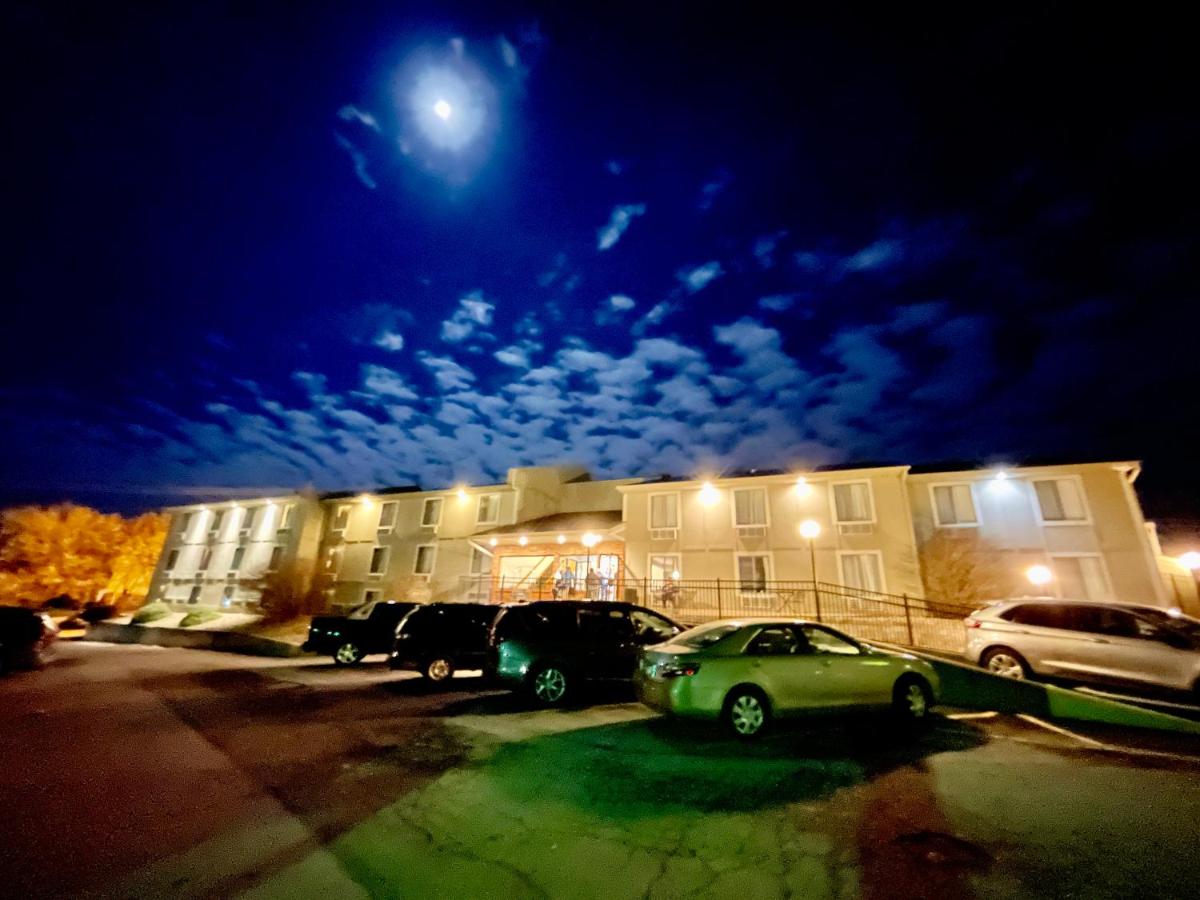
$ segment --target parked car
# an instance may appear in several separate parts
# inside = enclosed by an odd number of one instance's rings
[[[396,628],[402,618],[419,604],[411,602],[375,601],[363,605],[344,616],[321,616],[313,618],[303,649],[332,656],[335,663],[341,666],[356,665],[367,655],[375,653],[389,653],[393,646]]]
[[[539,703],[546,706],[560,705],[585,683],[597,681],[628,681],[633,677],[641,647],[666,641],[683,630],[680,626],[658,613],[636,605],[609,601],[551,601],[515,605],[502,610],[492,625],[489,641],[488,672],[502,683],[528,692]]]
[[[1200,621],[1164,609],[1130,604],[1031,599],[999,601],[973,613],[965,620],[967,657],[994,674],[1018,679],[1039,676],[1122,685],[1146,685],[1200,693]]]
[[[640,700],[651,708],[682,717],[721,720],[741,739],[760,735],[775,719],[837,709],[870,708],[891,709],[907,720],[923,720],[937,700],[939,682],[932,665],[912,655],[880,651],[828,626],[791,618],[744,618],[707,623],[643,651],[635,682]]]
[[[56,629],[49,617],[36,611],[18,607],[0,607],[0,674],[22,668],[35,668],[41,664],[46,653],[56,636]]]
[[[490,627],[502,608],[494,604],[472,603],[433,603],[412,609],[402,620],[396,630],[394,644],[389,663],[392,669],[418,670],[430,682],[442,682],[451,678],[456,669],[483,669],[486,663]]]

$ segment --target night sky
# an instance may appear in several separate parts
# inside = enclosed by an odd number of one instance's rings
[[[501,4],[16,4],[8,5],[7,279],[0,386],[0,503],[74,499],[124,511],[228,493],[497,479],[512,465],[577,460],[610,477],[850,462],[1134,458],[1147,462],[1142,491],[1150,513],[1186,527],[1200,493],[1197,453],[1199,75],[1190,27],[1130,6],[1116,13],[988,6],[1006,19],[984,19],[972,3],[934,11],[919,3],[775,19],[766,6]],[[431,117],[430,92],[458,92],[446,122]]]

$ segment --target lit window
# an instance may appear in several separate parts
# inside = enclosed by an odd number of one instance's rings
[[[735,525],[739,527],[750,526],[765,526],[767,522],[767,504],[765,488],[751,488],[749,489],[737,489],[733,490],[734,500],[734,507]]]
[[[443,502],[441,498],[429,498],[424,501],[421,523],[423,527],[434,527],[439,526]]]
[[[865,522],[872,522],[874,518],[870,484],[866,482],[839,483],[833,486],[835,509],[838,522],[842,523]]]
[[[842,583],[845,587],[860,591],[881,593],[883,587],[879,553],[842,553],[840,557]]]
[[[398,504],[394,501],[381,503],[378,529],[382,531],[389,531],[393,529],[395,525],[397,517]]]
[[[1088,518],[1081,491],[1077,482],[1073,479],[1054,479],[1052,480],[1037,480],[1033,482],[1039,505],[1042,521],[1047,522],[1064,522],[1083,521]]]
[[[233,606],[233,603],[235,588],[230,586],[224,588],[222,593],[221,608],[229,608]]]
[[[499,517],[500,495],[496,494],[479,495],[479,501],[477,517],[477,524],[493,524],[497,522]]]
[[[421,575],[431,575],[434,569],[436,553],[436,549],[435,545],[423,545],[417,547],[414,565],[414,574]]]
[[[677,494],[656,494],[650,496],[650,529],[670,529],[678,527],[677,501]]]
[[[767,583],[770,577],[770,560],[766,555],[758,554],[737,556],[737,569],[739,584],[739,589],[743,592],[764,592],[767,588]]]
[[[932,488],[936,521],[939,526],[961,526],[978,524],[970,483],[949,485],[937,485]]]
[[[373,575],[381,575],[386,571],[389,554],[389,548],[385,547],[375,547],[372,552],[370,563],[369,573]]]
[[[292,523],[294,511],[294,506],[291,504],[287,504],[282,509],[278,531],[285,531],[290,530]]]

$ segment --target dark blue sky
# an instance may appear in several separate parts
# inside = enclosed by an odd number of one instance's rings
[[[1196,67],[1181,21],[1080,17],[1054,6],[996,21],[902,6],[887,11],[816,13],[785,21],[743,6],[602,5],[292,4],[15,5],[3,14],[16,47],[8,116],[9,269],[0,390],[0,501],[78,499],[125,510],[229,488],[355,487],[414,481],[430,486],[497,476],[510,464],[575,460],[612,475],[845,461],[1143,457],[1152,513],[1189,515],[1195,500],[1198,251]],[[414,120],[409,97],[429,69],[457,72],[481,107],[479,132],[458,151],[437,146]]]

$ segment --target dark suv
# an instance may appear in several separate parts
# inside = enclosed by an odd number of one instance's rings
[[[47,616],[28,609],[15,607],[0,607],[0,674],[16,669],[37,667],[42,663],[43,654],[56,636],[55,628]]]
[[[336,664],[344,666],[358,664],[366,654],[391,652],[397,625],[417,604],[410,602],[376,601],[359,606],[346,616],[321,616],[313,618],[303,649],[332,656]]]
[[[502,608],[492,604],[470,603],[435,603],[413,609],[399,624],[390,660],[390,668],[416,670],[431,682],[442,682],[450,679],[456,669],[483,669],[486,662],[490,627]]]
[[[494,620],[489,641],[489,673],[505,684],[528,691],[537,702],[549,706],[561,704],[581,683],[593,681],[632,681],[642,646],[664,642],[684,629],[660,614],[633,604],[599,601],[542,601],[508,607]]]

